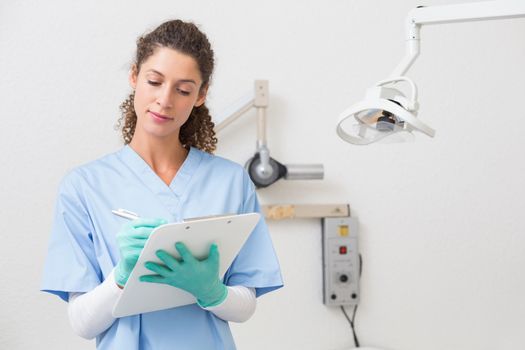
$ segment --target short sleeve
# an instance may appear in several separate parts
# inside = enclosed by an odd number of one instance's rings
[[[268,230],[263,214],[260,220],[250,235],[243,247],[226,273],[224,280],[226,285],[240,285],[255,288],[257,297],[282,287],[283,283],[279,263]],[[255,190],[254,186],[248,174],[244,171],[244,200],[242,213],[249,213],[256,212],[262,214]]]
[[[101,272],[97,261],[92,238],[92,232],[90,218],[79,196],[80,190],[80,182],[78,176],[74,173],[70,173],[62,181],[59,187],[52,226],[50,240],[42,279],[41,290],[57,295],[67,302],[69,292],[88,292],[101,283]]]

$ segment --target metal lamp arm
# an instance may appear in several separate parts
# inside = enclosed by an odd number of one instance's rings
[[[215,132],[218,132],[225,128],[239,118],[253,107],[255,107],[257,111],[257,149],[261,145],[266,145],[266,109],[268,106],[268,81],[262,80],[255,80],[255,88],[253,92],[243,97],[233,104],[219,116],[218,120],[222,120],[215,126]]]
[[[221,131],[240,117],[254,106],[255,97],[253,93],[250,93],[240,99],[230,106],[228,109],[224,110],[218,118],[220,122],[216,124],[214,129],[216,133]]]
[[[253,107],[255,107],[257,111],[257,150],[261,155],[260,171],[266,172],[271,171],[269,151],[267,147],[266,134],[266,109],[268,106],[268,80],[256,80],[253,93],[248,94],[239,100],[229,108],[223,112],[224,118],[218,118],[223,120],[215,126],[215,131],[218,132],[225,128],[239,118]]]
[[[262,174],[266,174],[270,175],[274,170],[270,164],[270,152],[267,146],[266,131],[266,112],[269,102],[269,95],[268,80],[255,80],[255,95],[254,104],[253,104],[257,111],[257,143],[256,145],[257,151],[260,155],[261,162],[257,170]]]
[[[408,14],[406,23],[407,39],[407,52],[405,56],[399,64],[390,75],[391,78],[402,76],[406,73],[420,53],[420,29],[422,25],[461,22],[516,18],[525,16],[525,1],[521,0],[500,0],[496,1],[489,1],[450,5],[426,7],[419,7],[412,10]]]
[[[307,180],[322,179],[324,175],[323,164],[297,165],[284,165],[270,157],[270,152],[267,146],[266,133],[266,111],[269,103],[268,80],[256,80],[254,86],[255,88],[253,93],[246,96],[238,101],[222,114],[219,118],[220,122],[215,126],[215,131],[218,132],[236,120],[253,107],[257,109],[257,137],[256,152],[254,156],[247,161],[246,167],[251,178],[257,187],[267,187],[282,178],[289,180]]]

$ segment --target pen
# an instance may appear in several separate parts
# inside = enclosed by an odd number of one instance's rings
[[[116,215],[127,219],[134,220],[139,218],[139,215],[135,213],[125,209],[120,208],[116,210],[112,210],[112,213]]]

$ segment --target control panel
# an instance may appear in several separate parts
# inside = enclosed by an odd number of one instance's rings
[[[360,262],[357,241],[357,219],[348,217],[324,218],[322,222],[323,275],[323,294],[324,304],[328,306],[355,305],[359,303],[359,278]]]

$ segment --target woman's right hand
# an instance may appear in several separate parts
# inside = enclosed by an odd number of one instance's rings
[[[121,257],[115,269],[115,281],[121,287],[125,285],[128,279],[130,274],[137,262],[140,254],[147,240],[154,229],[159,226],[167,223],[167,221],[163,219],[153,219],[139,218],[124,225],[118,233],[116,237],[120,252]]]

